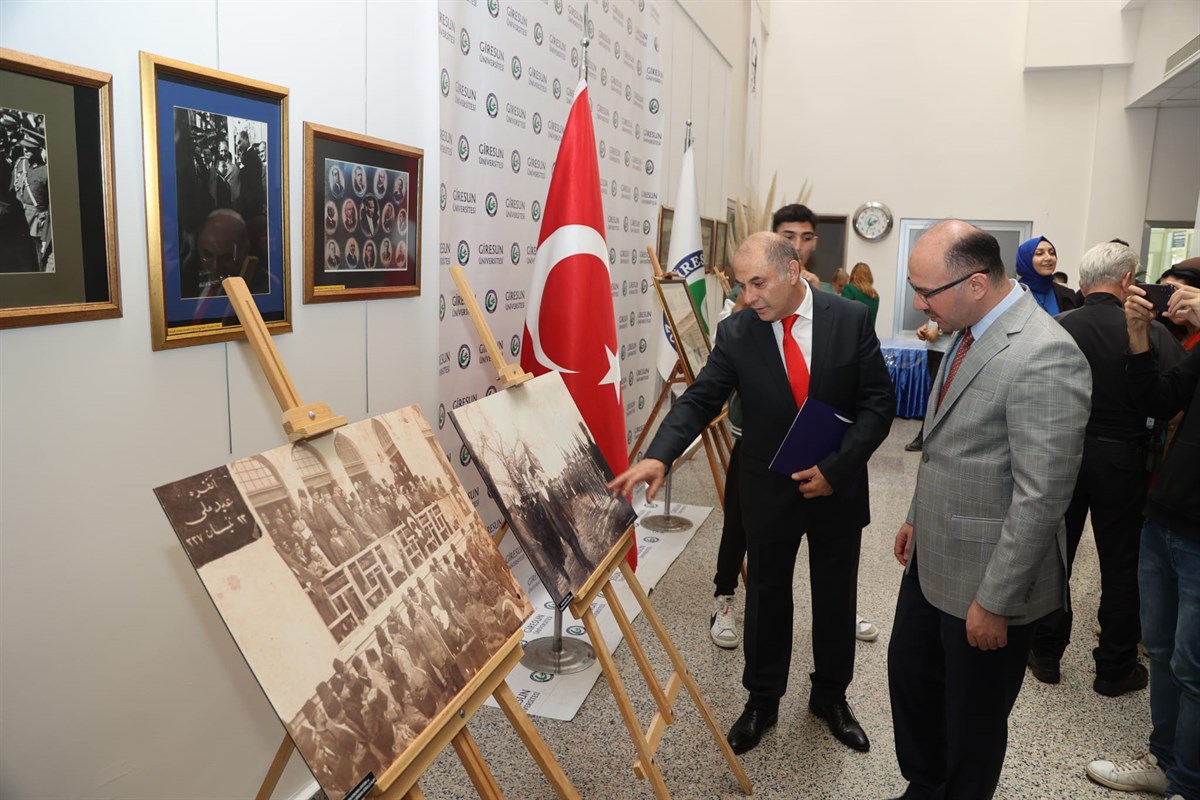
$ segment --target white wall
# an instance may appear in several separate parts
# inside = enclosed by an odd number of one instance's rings
[[[767,44],[763,128],[763,186],[778,169],[782,196],[793,196],[806,176],[815,185],[810,204],[818,213],[850,214],[865,200],[883,201],[900,218],[947,217],[1033,221],[1033,230],[1056,243],[1062,270],[1075,277],[1080,256],[1095,242],[1119,236],[1139,246],[1149,196],[1189,197],[1189,209],[1200,192],[1200,180],[1187,171],[1150,176],[1157,120],[1174,128],[1181,122],[1152,109],[1125,110],[1134,68],[1026,69],[1030,13],[1041,15],[1034,55],[1045,65],[1044,28],[1062,8],[1042,2],[904,3],[869,0],[847,3],[818,0],[805,3],[772,3],[772,34]],[[882,299],[876,330],[882,338],[892,336],[899,238],[894,234],[874,245],[851,235],[846,261],[871,264]],[[1127,41],[1104,14],[1118,15],[1126,26],[1139,22],[1104,0],[1077,21],[1078,26],[1098,25],[1097,37],[1111,44]],[[1142,20],[1138,58],[1162,58],[1163,36],[1148,45]],[[1109,60],[1078,47],[1072,56],[1103,63]],[[1073,32],[1073,42],[1087,41],[1087,29]]]
[[[1179,221],[1191,220],[1195,214],[1200,184],[1200,108],[1164,108],[1157,110],[1158,120],[1155,133],[1150,178],[1150,190],[1146,210],[1146,220]]]
[[[284,443],[276,404],[245,343],[218,344],[151,353],[137,51],[144,50],[290,87],[290,243],[294,333],[274,338],[305,401],[323,400],[353,420],[413,402],[435,409],[438,165],[436,3],[335,2],[292,4],[234,2],[4,2],[0,4],[0,46],[112,73],[123,319],[0,332],[0,762],[0,796],[16,798],[228,798],[253,796],[284,732],[217,616],[152,494],[152,487]],[[303,120],[342,127],[425,149],[422,298],[316,305],[301,305]],[[288,798],[312,780],[295,756],[275,795]]]

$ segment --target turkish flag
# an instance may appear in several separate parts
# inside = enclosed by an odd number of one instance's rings
[[[580,81],[562,137],[545,204],[523,336],[521,363],[524,370],[538,376],[552,370],[560,373],[594,439],[615,475],[628,468],[626,430],[621,391],[615,316],[613,305],[596,145],[586,82]],[[636,566],[636,545],[629,555],[630,565]]]

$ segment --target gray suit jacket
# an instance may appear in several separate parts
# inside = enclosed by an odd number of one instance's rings
[[[1066,541],[1063,517],[1072,495],[1082,454],[1084,431],[1090,412],[1091,376],[1088,363],[1071,337],[1025,293],[971,347],[939,408],[936,398],[952,359],[945,358],[934,385],[925,421],[924,446],[908,522],[914,526],[913,555],[919,560],[918,575],[925,599],[944,612],[964,619],[973,599],[988,611],[1007,616],[1011,625],[1026,624],[1069,604],[1066,583]]]

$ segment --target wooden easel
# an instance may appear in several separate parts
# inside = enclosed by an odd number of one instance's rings
[[[732,439],[725,424],[728,413],[726,408],[702,430],[700,437],[706,453],[720,504],[724,507],[724,476],[727,471],[732,447]],[[633,444],[628,457],[632,463],[650,431],[654,421],[676,385],[691,386],[691,380],[683,366],[678,350],[682,343],[676,341],[677,358],[670,374],[664,384],[638,437]],[[647,246],[647,251],[656,276],[665,280],[672,280],[672,274],[663,271],[652,246]]]
[[[580,798],[504,680],[521,658],[523,631],[517,631],[464,688],[460,704],[449,706],[433,719],[401,759],[379,775],[369,795],[390,800],[424,800],[417,781],[449,743],[453,745],[479,796],[485,800],[502,800],[504,795],[465,725],[490,694],[494,698],[561,800],[576,800]],[[299,395],[242,277],[225,279],[222,284],[281,408],[283,429],[291,442],[314,437],[348,424],[344,416],[334,416],[326,403],[301,404]],[[269,800],[296,746],[286,732],[256,796],[256,800]]]
[[[638,778],[649,780],[656,798],[663,800],[671,797],[654,757],[665,730],[675,719],[673,706],[681,688],[687,689],[745,794],[752,794],[752,786],[693,678],[625,558],[633,546],[633,527],[624,533],[583,585],[569,608],[575,618],[582,621],[613,694],[637,754],[633,769]],[[611,652],[605,642],[591,605],[602,591],[658,707],[647,731],[643,732]],[[619,569],[675,668],[664,687],[659,681],[630,621],[612,587],[612,575]],[[496,341],[461,268],[451,267],[450,272],[482,340],[486,346]],[[516,385],[532,378],[517,365],[505,365],[503,351],[490,345],[488,351],[504,383],[506,378]]]

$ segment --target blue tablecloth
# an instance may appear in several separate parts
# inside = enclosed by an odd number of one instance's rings
[[[897,400],[896,415],[903,418],[924,418],[930,387],[930,380],[928,376],[926,351],[922,342],[918,347],[886,344],[881,348],[894,388]]]

